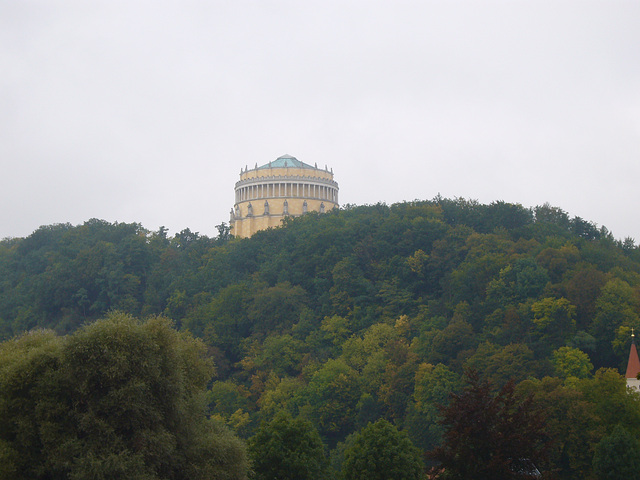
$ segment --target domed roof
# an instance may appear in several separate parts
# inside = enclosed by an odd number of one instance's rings
[[[257,168],[259,169],[274,168],[285,168],[289,167],[294,168],[303,168],[314,169],[315,167],[311,166],[300,161],[296,158],[287,154],[286,154],[279,157],[274,161],[268,163]]]

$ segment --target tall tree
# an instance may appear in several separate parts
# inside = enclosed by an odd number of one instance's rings
[[[405,432],[401,432],[394,426],[384,419],[380,419],[376,422],[369,424],[348,441],[344,454],[344,462],[342,468],[343,478],[350,480],[385,480],[389,479],[406,480],[418,480],[423,478],[423,465],[419,451],[411,442]]]
[[[270,422],[263,423],[256,434],[249,441],[249,451],[252,459],[256,480],[315,480],[321,478],[325,469],[326,461],[324,447],[319,434],[310,422],[301,418],[292,418],[290,414],[281,410]]]
[[[637,439],[620,425],[617,425],[610,436],[604,437],[596,447],[593,462],[594,470],[600,480],[640,480],[640,445]]]
[[[509,381],[496,395],[491,394],[492,388],[490,382],[482,380],[476,371],[468,370],[466,374],[466,385],[460,394],[452,394],[451,400],[448,406],[442,409],[442,418],[441,422],[445,429],[442,445],[429,452],[429,457],[441,464],[434,469],[442,472],[441,478],[455,480],[472,479],[476,480],[515,479],[534,478],[532,464],[544,459],[546,452],[544,425],[544,417],[532,404],[532,397],[521,398],[515,394],[514,383]]]
[[[47,332],[30,333],[0,345],[0,457],[5,471],[12,471],[12,479],[106,479],[123,478],[144,480],[163,479],[212,479],[241,480],[246,478],[247,466],[243,443],[219,425],[206,419],[204,412],[204,390],[213,373],[213,365],[204,355],[204,344],[172,329],[168,319],[152,318],[143,323],[123,314],[112,314],[107,318],[85,327],[68,337],[59,337]]]
[[[556,476],[564,480],[581,480],[592,478],[592,463],[594,448],[603,436],[605,429],[596,413],[596,405],[586,399],[582,392],[574,384],[575,380],[566,383],[556,377],[546,377],[541,380],[527,380],[518,384],[517,391],[523,394],[533,394],[535,402],[544,410],[546,418],[546,432],[552,439],[547,469],[553,469]]]

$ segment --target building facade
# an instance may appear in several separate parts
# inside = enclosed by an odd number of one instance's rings
[[[312,211],[323,213],[339,206],[338,199],[338,184],[334,181],[333,171],[326,167],[323,169],[306,164],[289,155],[284,155],[260,167],[256,164],[251,170],[246,167],[240,172],[240,179],[235,186],[235,203],[230,215],[231,235],[242,238],[248,238],[258,231],[281,225],[283,219],[288,216],[299,216]]]

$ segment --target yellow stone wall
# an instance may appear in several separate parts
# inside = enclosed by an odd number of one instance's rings
[[[249,170],[241,174],[241,180],[265,177],[274,176],[297,176],[302,177],[311,175],[316,178],[322,178],[330,180],[333,180],[333,173],[330,172],[323,169],[312,170],[304,168],[286,167],[288,168],[264,168]]]
[[[277,167],[271,168],[267,166],[250,170],[246,168],[240,173],[240,180],[236,185],[236,201],[230,217],[231,232],[235,237],[246,238],[250,237],[257,231],[280,226],[285,215],[284,210],[285,199],[288,205],[288,216],[303,216],[303,203],[307,202],[307,212],[319,212],[324,208],[325,212],[338,207],[338,185],[333,179],[333,171],[305,165],[306,168],[288,167]],[[265,200],[269,205],[268,215],[265,212]],[[253,206],[250,216],[249,205]]]

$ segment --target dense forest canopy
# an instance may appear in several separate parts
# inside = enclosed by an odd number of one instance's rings
[[[371,423],[383,418],[405,433],[422,452],[434,448],[443,437],[438,407],[463,386],[463,370],[473,367],[498,390],[512,378],[521,392],[534,394],[539,405],[546,405],[554,447],[545,466],[563,478],[588,478],[593,472],[591,460],[598,444],[608,439],[618,423],[635,435],[640,433],[640,410],[637,397],[627,392],[618,371],[626,365],[632,329],[640,329],[640,250],[631,239],[617,240],[607,229],[546,204],[531,209],[501,201],[486,205],[471,200],[438,198],[390,205],[347,206],[323,215],[314,213],[286,220],[284,227],[260,232],[249,239],[234,239],[225,224],[218,226],[219,236],[211,238],[186,230],[170,237],[164,227],[150,232],[138,224],[110,223],[95,219],[78,226],[64,224],[42,227],[26,238],[0,241],[0,338],[7,339],[34,328],[51,329],[63,336],[114,311],[142,318],[160,314],[172,319],[176,327],[201,339],[216,367],[216,380],[208,385],[208,415],[227,424],[245,439],[255,435],[262,421],[271,422],[281,411],[311,423],[330,452],[337,477],[351,437]]]

